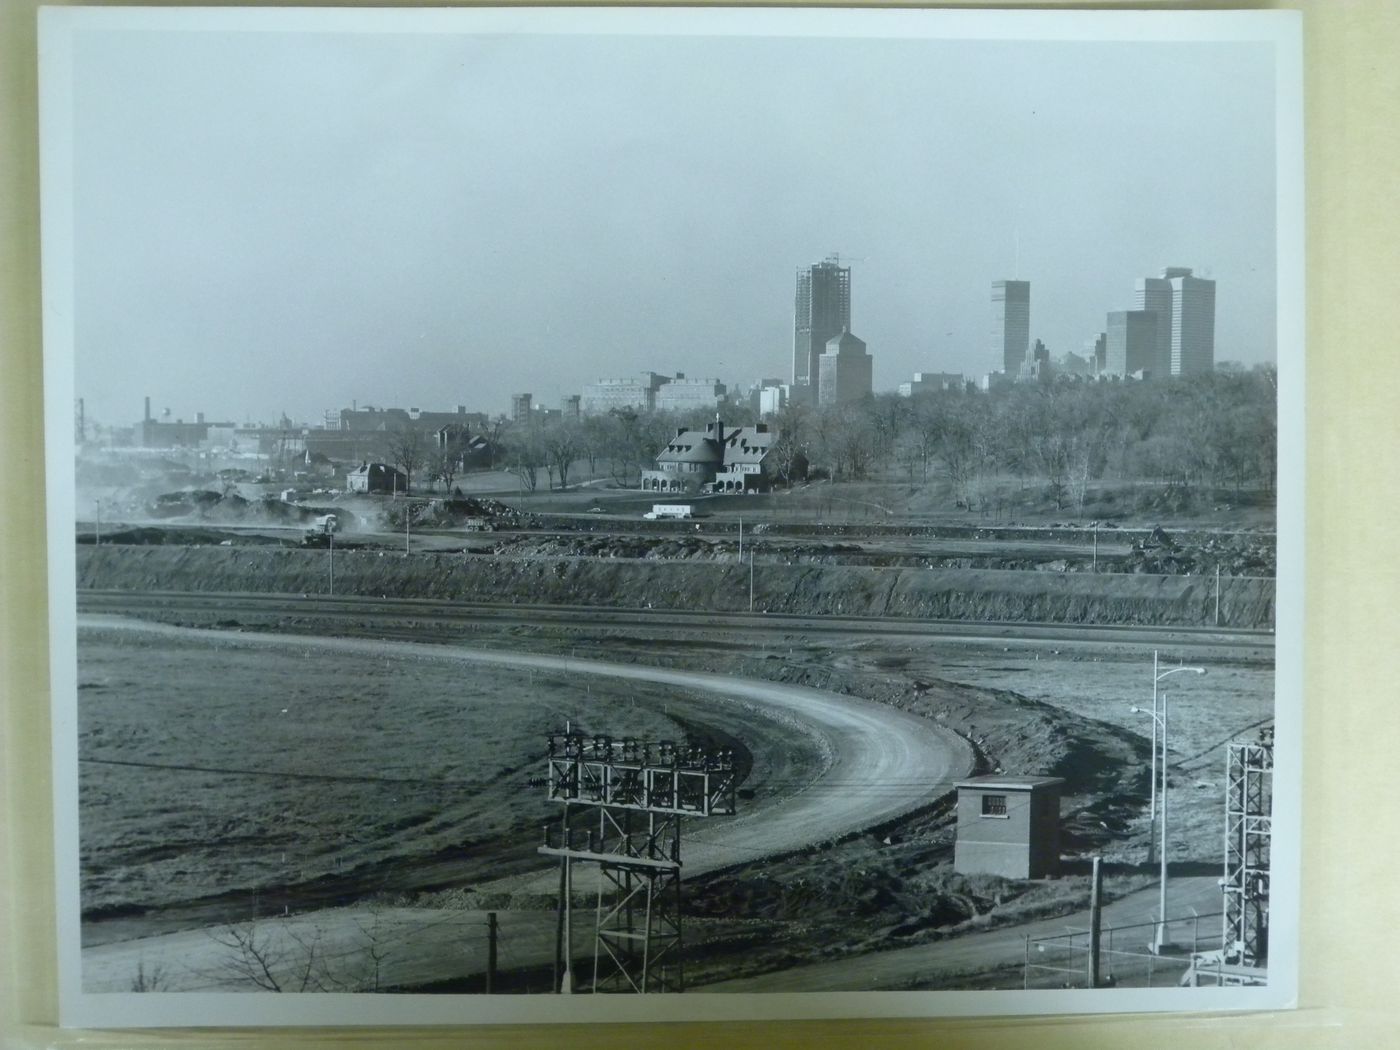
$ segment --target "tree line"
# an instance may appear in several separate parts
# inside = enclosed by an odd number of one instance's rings
[[[1042,484],[1057,507],[1082,506],[1089,483],[1107,480],[1145,482],[1180,491],[1203,487],[1272,490],[1276,480],[1277,417],[1276,374],[1271,367],[1246,372],[1218,372],[1160,382],[1067,382],[1010,385],[985,392],[966,388],[918,393],[911,397],[882,394],[835,406],[790,405],[768,422],[779,436],[769,457],[779,482],[794,476],[800,461],[816,476],[839,482],[877,479],[945,483],[957,502],[974,505],[994,478]],[[523,491],[568,488],[582,470],[590,477],[607,476],[623,487],[635,486],[679,428],[703,428],[715,411],[663,412],[617,409],[605,414],[514,423],[499,419],[488,434],[493,466],[514,472]],[[407,430],[386,435],[385,456],[412,480],[424,476],[450,490],[461,466],[460,450],[436,447],[432,436]],[[753,423],[753,412],[731,403],[719,410],[728,427]]]

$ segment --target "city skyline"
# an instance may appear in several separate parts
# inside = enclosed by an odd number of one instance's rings
[[[77,391],[92,419],[117,424],[137,420],[144,395],[176,416],[321,418],[324,411],[356,402],[441,407],[467,398],[495,414],[520,390],[548,405],[598,379],[658,368],[732,383],[791,373],[794,271],[838,251],[860,298],[859,335],[874,348],[874,389],[891,390],[915,372],[986,373],[987,283],[1017,277],[1036,285],[1031,334],[1058,356],[1096,337],[1108,312],[1131,307],[1136,278],[1182,261],[1222,283],[1215,356],[1248,364],[1275,359],[1273,105],[1266,45],[781,38],[360,37],[151,33],[136,39],[89,33],[74,88],[76,131],[85,151],[74,185]],[[734,75],[698,87],[686,71],[718,66]],[[879,89],[886,71],[913,89],[897,98]]]

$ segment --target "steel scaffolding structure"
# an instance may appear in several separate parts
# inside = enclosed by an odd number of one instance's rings
[[[1223,891],[1222,949],[1194,957],[1187,984],[1255,985],[1267,982],[1273,744],[1272,731],[1264,730],[1257,742],[1229,744],[1227,757],[1226,816]]]
[[[1273,749],[1271,737],[1252,744],[1231,744],[1227,762],[1227,811],[1226,822],[1224,943],[1226,952],[1238,956],[1231,961],[1247,967],[1262,967],[1267,964]]]
[[[683,991],[680,819],[735,813],[736,784],[732,751],[565,732],[549,735],[547,797],[564,806],[558,828],[546,827],[540,854],[561,858],[559,952],[560,990],[570,989],[572,865],[578,861],[598,864],[599,878],[595,914],[593,991]],[[596,810],[596,823],[586,810]]]

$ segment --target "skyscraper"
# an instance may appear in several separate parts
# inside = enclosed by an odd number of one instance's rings
[[[866,344],[847,329],[829,340],[819,360],[819,405],[834,405],[856,400],[872,394],[872,358],[867,352]]]
[[[1138,279],[1136,286],[1135,306],[1157,316],[1156,348],[1151,369],[1153,375],[1162,377],[1213,371],[1214,365],[1214,319],[1215,281],[1195,277],[1191,269],[1184,267],[1167,267],[1159,277]]]
[[[829,340],[849,329],[851,318],[850,289],[850,268],[840,266],[839,256],[829,256],[825,261],[797,271],[796,287],[792,381],[795,387],[808,387],[809,404],[818,403],[820,378],[819,361]]]
[[[1156,352],[1158,315],[1150,310],[1115,311],[1107,314],[1106,351],[1106,374],[1127,377],[1140,372],[1151,372]]]
[[[1211,372],[1214,367],[1215,281],[1193,276],[1190,269],[1177,272],[1167,271],[1173,290],[1170,365],[1172,375],[1186,375]]]
[[[1154,378],[1165,378],[1171,374],[1172,312],[1173,296],[1172,281],[1165,275],[1139,279],[1136,284],[1134,305],[1137,310],[1152,312],[1156,317],[1156,343],[1150,370]]]
[[[993,323],[991,336],[992,350],[992,370],[1002,372],[1011,377],[1018,375],[1029,348],[1030,332],[1030,285],[1028,281],[1005,280],[992,282]]]

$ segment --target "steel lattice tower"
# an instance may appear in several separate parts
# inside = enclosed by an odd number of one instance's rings
[[[1273,742],[1270,734],[1257,743],[1231,744],[1228,751],[1224,897],[1223,942],[1226,961],[1240,967],[1263,968],[1267,966],[1268,940]]]
[[[561,859],[560,899],[561,945],[567,938],[574,861],[594,862],[600,867],[595,922],[593,991],[655,992],[683,990],[680,823],[683,817],[733,814],[737,789],[731,751],[568,733],[549,736],[547,797],[564,805],[558,828],[545,827],[545,841],[538,852]]]

